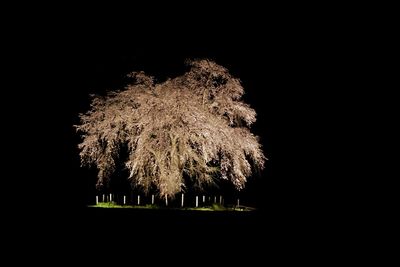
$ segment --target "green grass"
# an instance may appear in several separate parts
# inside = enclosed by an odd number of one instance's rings
[[[140,206],[132,205],[119,205],[114,202],[100,202],[96,205],[88,205],[88,207],[103,208],[125,208],[144,209],[158,209],[161,208],[155,205],[151,205],[149,204]]]
[[[167,209],[178,210],[182,210],[209,211],[250,211],[255,210],[254,208],[241,206],[239,207],[226,207],[222,205],[218,204],[212,204],[212,206],[196,207],[198,208],[194,207],[174,208],[162,207],[155,205],[150,205],[150,204],[138,206],[136,205],[119,205],[114,202],[100,202],[96,205],[90,205],[87,207],[102,208],[122,208],[143,209]]]

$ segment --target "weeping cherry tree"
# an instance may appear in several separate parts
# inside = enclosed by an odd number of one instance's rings
[[[209,60],[194,60],[188,62],[190,70],[181,76],[156,84],[154,79],[142,72],[134,72],[128,75],[134,80],[124,90],[111,92],[104,96],[94,96],[89,111],[80,115],[81,123],[75,127],[82,135],[83,141],[79,144],[81,163],[88,166],[95,165],[98,170],[97,187],[106,186],[119,161],[123,159],[130,174],[128,178],[133,185],[140,188],[147,193],[151,188],[155,187],[162,198],[174,197],[177,193],[185,190],[185,179],[192,179],[194,185],[200,188],[213,184],[218,179],[230,180],[238,191],[245,186],[246,180],[252,173],[252,166],[258,169],[263,169],[265,159],[258,138],[250,132],[249,128],[256,119],[256,112],[247,104],[241,101],[244,90],[239,79],[232,77],[227,69]],[[122,148],[128,150],[128,158],[120,158]]]

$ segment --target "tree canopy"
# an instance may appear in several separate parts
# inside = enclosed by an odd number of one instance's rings
[[[195,185],[201,188],[206,185],[213,184],[217,178],[231,181],[238,190],[242,189],[252,172],[251,165],[263,169],[265,159],[258,138],[250,132],[249,127],[256,119],[256,112],[247,104],[241,100],[244,90],[239,79],[232,77],[227,69],[212,61],[204,59],[189,61],[190,70],[181,76],[157,84],[154,78],[142,72],[134,72],[129,75],[134,81],[123,90],[110,92],[105,96],[94,96],[89,111],[80,115],[81,123],[75,127],[82,133],[83,141],[79,145],[81,161],[82,165],[95,165],[98,169],[98,186],[106,185],[115,169],[118,161],[123,159],[130,174],[128,178],[134,186],[138,186],[147,192],[154,186],[162,197],[171,197],[185,189],[185,179],[192,179]],[[120,158],[122,148],[128,150],[128,158]]]

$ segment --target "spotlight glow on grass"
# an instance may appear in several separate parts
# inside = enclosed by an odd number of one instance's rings
[[[198,207],[189,207],[183,208],[185,207],[177,208],[169,208],[161,207],[157,205],[153,205],[149,204],[140,206],[136,205],[119,205],[114,202],[107,202],[105,203],[101,202],[97,203],[99,204],[94,205],[90,205],[87,207],[94,208],[120,208],[127,209],[125,208],[136,209],[154,209],[175,210],[179,210],[186,211],[184,210],[195,211],[230,211],[234,212],[239,211],[243,211],[247,212],[256,210],[255,208],[251,207],[242,206],[238,207],[225,207],[221,205],[217,204],[213,204],[212,206]]]

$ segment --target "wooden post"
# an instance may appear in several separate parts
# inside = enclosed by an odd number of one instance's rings
[[[154,205],[154,195],[152,195],[152,205]]]
[[[96,206],[98,203],[98,196],[96,194]]]
[[[126,196],[124,194],[123,199],[123,203],[125,206],[126,202]]]
[[[182,193],[181,200],[181,207],[185,206],[184,205],[184,193]]]
[[[140,205],[140,195],[138,195],[137,198],[137,205]]]
[[[198,196],[196,196],[196,209],[198,206]]]

